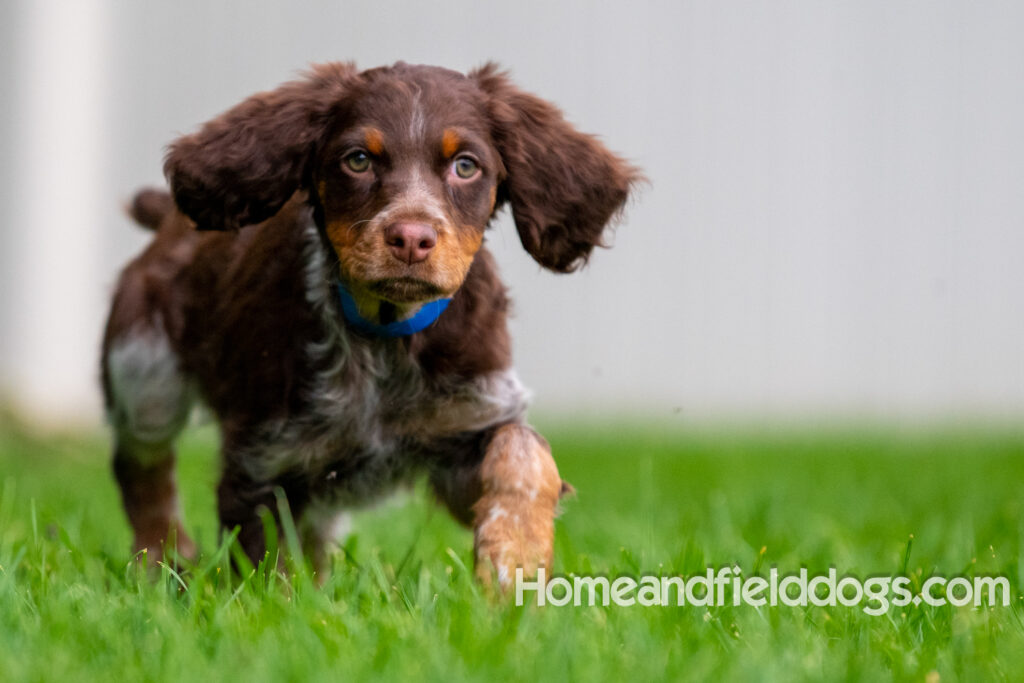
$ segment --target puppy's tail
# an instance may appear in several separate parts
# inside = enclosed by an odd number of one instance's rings
[[[143,228],[156,231],[164,219],[174,209],[174,203],[170,194],[165,190],[153,188],[145,188],[137,192],[130,204],[126,206],[126,213]]]

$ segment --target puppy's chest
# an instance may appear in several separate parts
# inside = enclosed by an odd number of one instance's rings
[[[466,380],[439,381],[426,377],[414,360],[393,344],[344,344],[313,378],[305,413],[282,424],[252,461],[255,475],[266,479],[288,471],[298,471],[324,486],[330,486],[342,497],[364,498],[429,466],[441,466],[474,455],[464,451],[474,443],[472,435],[497,425],[522,419],[528,396],[511,369]]]

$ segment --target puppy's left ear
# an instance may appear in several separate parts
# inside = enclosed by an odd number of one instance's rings
[[[556,272],[571,272],[585,264],[594,246],[601,246],[604,229],[626,202],[632,185],[642,179],[639,170],[611,152],[594,137],[577,131],[552,104],[516,88],[492,63],[469,74],[487,96],[493,136],[508,174],[499,189],[498,202],[509,201],[523,247],[542,265]]]
[[[306,181],[315,147],[328,130],[335,107],[344,101],[357,75],[354,64],[329,63],[316,66],[302,79],[284,84],[274,90],[252,96],[206,124],[196,133],[182,137],[170,145],[164,168],[176,205],[203,230],[229,230],[260,222],[274,215]]]

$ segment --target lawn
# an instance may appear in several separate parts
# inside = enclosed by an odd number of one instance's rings
[[[1019,679],[1024,668],[1024,431],[976,428],[801,428],[686,429],[672,426],[544,424],[563,475],[579,490],[557,525],[556,573],[693,575],[709,566],[738,565],[745,574],[826,570],[862,577],[906,573],[916,584],[931,575],[1005,575],[1011,583],[1011,607],[906,606],[872,617],[858,607],[696,607],[517,607],[487,594],[472,580],[471,538],[419,489],[360,514],[325,586],[319,589],[301,567],[284,577],[265,565],[244,576],[233,573],[217,533],[213,497],[215,436],[209,427],[191,432],[182,444],[179,473],[187,521],[204,552],[196,566],[180,575],[165,567],[141,573],[129,554],[130,538],[108,467],[105,437],[95,434],[42,437],[3,417],[0,426],[0,674],[4,681],[151,680],[317,681],[379,677],[388,680],[729,680],[964,680]]]

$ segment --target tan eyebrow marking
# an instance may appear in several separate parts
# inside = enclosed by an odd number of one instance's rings
[[[379,157],[383,151],[383,134],[379,129],[373,128],[367,128],[364,134],[364,138],[367,150],[372,154]]]
[[[461,141],[457,132],[452,129],[445,129],[442,136],[442,153],[447,158],[453,156],[458,149]]]

